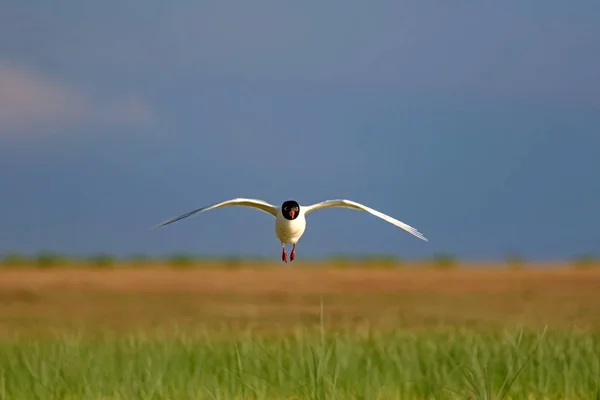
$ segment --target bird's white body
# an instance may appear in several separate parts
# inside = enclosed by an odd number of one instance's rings
[[[306,226],[306,214],[321,209],[335,207],[348,208],[356,210],[365,211],[398,227],[427,242],[427,239],[418,230],[409,225],[376,210],[356,202],[342,199],[328,200],[308,206],[300,206],[297,202],[290,200],[283,203],[281,207],[277,207],[262,200],[242,198],[236,198],[194,210],[162,223],[156,226],[163,226],[180,220],[201,212],[217,208],[231,206],[242,206],[254,208],[269,214],[275,218],[275,229],[276,237],[280,240],[282,247],[282,260],[287,262],[287,257],[285,249],[285,244],[293,244],[293,249],[291,255],[291,261],[295,256],[296,244],[305,232]]]
[[[303,234],[306,228],[306,219],[304,210],[301,208],[297,218],[291,220],[285,219],[280,208],[278,209],[275,220],[275,230],[277,238],[281,241],[282,244],[296,244]]]

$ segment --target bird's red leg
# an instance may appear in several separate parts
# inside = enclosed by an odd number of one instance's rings
[[[295,254],[296,244],[293,244],[293,246],[290,256],[290,261],[293,261],[295,258]]]
[[[282,261],[287,263],[288,259],[287,261],[287,255],[286,250],[284,245],[282,243]]]

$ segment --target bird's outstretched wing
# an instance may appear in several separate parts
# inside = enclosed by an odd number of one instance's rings
[[[237,198],[217,203],[201,208],[190,211],[184,214],[156,225],[154,228],[164,226],[196,214],[213,209],[230,206],[244,206],[258,209],[275,217],[277,213],[278,208],[264,201],[256,199]]]
[[[409,225],[393,218],[385,214],[361,204],[350,200],[340,199],[336,199],[334,200],[328,200],[308,206],[304,206],[305,214],[324,208],[337,207],[348,208],[367,212],[380,218],[394,225],[403,229],[417,237],[425,241],[429,240],[416,229]]]

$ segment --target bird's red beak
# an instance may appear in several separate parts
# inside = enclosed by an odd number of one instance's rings
[[[292,218],[294,218],[295,214],[295,211],[290,211],[290,213],[289,213]]]

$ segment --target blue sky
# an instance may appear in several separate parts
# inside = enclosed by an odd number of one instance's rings
[[[233,197],[255,197],[277,204],[292,197],[304,205],[332,198],[348,198],[376,208],[416,227],[431,240],[426,243],[368,214],[344,209],[327,209],[310,215],[307,230],[298,247],[298,257],[320,257],[335,254],[385,253],[410,258],[448,252],[467,259],[498,258],[517,252],[528,258],[557,259],[599,252],[600,152],[600,5],[597,1],[443,2],[439,1],[317,2],[238,1],[170,2],[131,0],[96,2],[65,0],[59,3],[8,0],[0,5],[0,176],[3,210],[0,214],[0,252],[52,250],[77,254],[98,252],[163,254],[180,251],[221,255],[254,255],[280,257],[271,217],[247,208],[217,209],[152,232],[150,226],[188,210]]]

